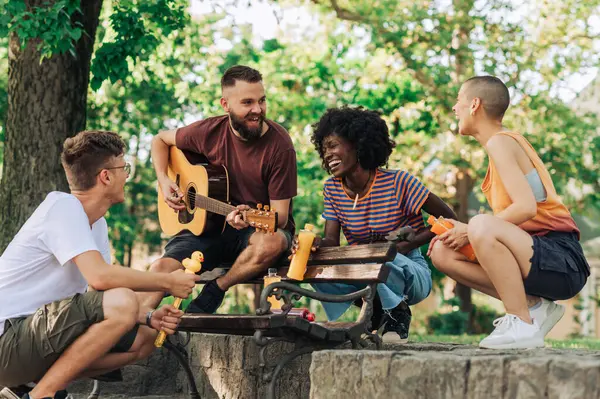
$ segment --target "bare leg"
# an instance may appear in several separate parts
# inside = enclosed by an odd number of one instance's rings
[[[149,356],[155,348],[154,341],[158,333],[157,331],[145,326],[140,326],[135,340],[128,352],[120,353],[109,353],[92,363],[89,368],[82,373],[78,378],[91,377],[104,374],[110,371],[114,370],[143,359]]]
[[[254,277],[272,265],[287,248],[287,240],[283,233],[278,231],[274,234],[267,234],[260,232],[253,233],[249,240],[248,247],[242,251],[226,275],[219,277],[216,282],[220,288],[224,291],[235,285],[246,281]]]
[[[78,377],[96,361],[102,357],[118,342],[120,338],[136,324],[138,316],[138,301],[134,292],[124,288],[119,288],[105,291],[103,299],[104,320],[89,327],[87,331],[73,342],[46,373],[31,392],[33,398],[53,397],[56,391],[65,389],[67,385]]]
[[[182,264],[175,259],[171,258],[161,258],[152,263],[150,267],[150,272],[156,272],[169,273],[177,270],[183,268]],[[164,292],[137,292],[138,297],[140,301],[140,306],[143,307],[156,308],[164,297]]]
[[[533,241],[530,235],[515,225],[490,215],[478,215],[469,222],[468,231],[469,239],[474,249],[480,264],[490,278],[506,309],[507,313],[514,314],[527,323],[532,323],[527,304],[527,300],[523,281],[529,274],[531,267],[530,259],[533,255]]]
[[[475,264],[466,261],[455,255],[450,257],[445,248],[434,248],[435,253],[432,257],[436,266],[456,280],[502,300],[507,312],[516,315],[526,322],[531,323],[530,317],[527,305],[538,300],[534,297],[527,298],[524,288],[523,281],[528,275],[531,267],[530,260],[533,254],[533,241],[530,235],[517,226],[490,215],[478,215],[469,222],[468,231],[470,241],[476,253],[480,268]],[[443,258],[449,256],[447,260]]]
[[[498,299],[500,299],[500,297],[486,272],[479,264],[468,261],[464,255],[445,246],[443,242],[437,241],[434,245],[431,255],[432,261],[436,268],[449,277],[458,282]]]

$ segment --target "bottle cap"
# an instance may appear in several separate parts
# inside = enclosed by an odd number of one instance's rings
[[[307,223],[306,223],[304,227],[305,230],[312,231],[314,229],[314,225]]]

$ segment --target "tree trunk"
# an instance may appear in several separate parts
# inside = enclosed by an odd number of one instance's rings
[[[457,86],[466,78],[473,74],[474,60],[472,52],[469,47],[470,39],[470,34],[474,27],[474,21],[469,15],[474,5],[474,0],[453,0],[456,21],[456,28],[453,37],[453,42],[455,74],[453,77]],[[468,199],[473,186],[473,181],[467,168],[461,168],[457,174],[456,183],[456,198],[458,205],[457,215],[460,222],[468,222]],[[455,289],[455,293],[460,301],[460,310],[469,314],[468,324],[467,328],[469,332],[473,330],[473,322],[472,311],[473,307],[471,295],[472,291],[471,288],[457,282]]]
[[[88,0],[80,2],[82,14],[76,13],[74,17],[83,23],[85,32],[75,46],[76,58],[68,53],[54,56],[41,62],[36,46],[40,43],[36,40],[31,41],[21,50],[18,37],[14,34],[9,39],[8,102],[2,183],[0,189],[0,253],[4,250],[21,226],[51,190],[68,191],[68,186],[60,161],[60,155],[64,140],[85,128],[90,64],[102,0]],[[27,0],[28,7],[45,6],[47,0]]]
[[[467,169],[461,169],[457,175],[456,188],[457,188],[456,197],[458,204],[457,214],[459,221],[467,223],[469,218],[468,213],[468,203],[469,195],[473,187],[473,181]],[[464,285],[457,282],[455,289],[456,296],[460,299],[460,310],[469,314],[468,327],[468,332],[473,331],[473,324],[472,311],[473,307],[471,295],[472,291],[470,287]]]

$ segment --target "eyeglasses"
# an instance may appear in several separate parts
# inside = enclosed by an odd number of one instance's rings
[[[129,163],[125,163],[125,164],[121,166],[111,167],[102,168],[96,175],[100,173],[101,173],[102,170],[117,169],[121,169],[121,168],[125,171],[127,175],[129,175],[131,171],[131,164]]]

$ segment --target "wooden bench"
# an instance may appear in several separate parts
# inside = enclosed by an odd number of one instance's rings
[[[396,253],[395,244],[385,242],[367,245],[323,248],[311,255],[303,283],[359,283],[367,287],[345,295],[331,295],[308,290],[287,279],[286,275],[289,262],[282,263],[278,269],[278,275],[282,277],[282,281],[265,287],[261,293],[260,306],[256,311],[256,315],[187,314],[182,317],[179,327],[179,332],[198,333],[206,333],[253,336],[254,341],[259,348],[260,364],[263,369],[263,380],[269,382],[267,398],[274,399],[275,382],[283,367],[296,357],[316,350],[329,349],[350,342],[353,348],[367,347],[367,340],[373,341],[378,349],[381,345],[381,339],[371,331],[371,317],[377,284],[387,281],[389,270],[385,263],[393,259]],[[362,297],[363,304],[357,320],[350,322],[311,322],[303,318],[286,314],[293,306],[293,301],[306,297],[325,302],[352,302]],[[186,344],[177,344],[166,340],[165,347],[174,353],[184,368],[190,383],[190,397],[195,399],[200,397],[187,359]],[[275,365],[266,365],[265,352],[269,344],[278,341],[286,341],[295,343],[295,350],[281,357]],[[270,310],[269,295],[284,300],[283,313],[273,314]],[[219,268],[201,275],[203,281],[207,282],[225,273],[227,268]],[[248,283],[262,283],[262,277]]]

